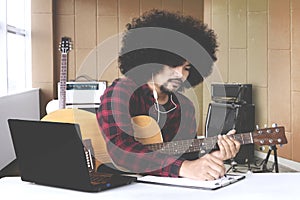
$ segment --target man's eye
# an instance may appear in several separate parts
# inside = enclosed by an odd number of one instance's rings
[[[192,66],[185,66],[185,70],[188,71],[190,71],[191,67]]]

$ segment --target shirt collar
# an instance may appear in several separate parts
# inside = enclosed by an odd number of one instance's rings
[[[152,95],[153,97],[153,93],[148,84],[145,84],[140,87],[140,88],[145,96],[147,96]]]

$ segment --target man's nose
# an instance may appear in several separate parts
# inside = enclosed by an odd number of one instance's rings
[[[184,68],[180,66],[174,68],[174,73],[176,76],[177,77],[181,78],[183,75],[183,70]]]

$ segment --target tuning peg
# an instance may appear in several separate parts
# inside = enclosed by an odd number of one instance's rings
[[[260,150],[263,151],[265,150],[265,146],[263,146],[259,147]]]
[[[256,124],[256,130],[259,130],[260,129],[258,124],[257,126]]]
[[[273,128],[278,127],[278,124],[277,123],[273,123],[272,126]]]
[[[277,141],[279,144],[283,141],[282,140],[281,138],[278,138]]]

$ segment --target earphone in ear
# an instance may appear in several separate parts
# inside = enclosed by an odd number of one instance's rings
[[[158,111],[157,116],[157,121],[159,124],[160,116],[159,106],[158,99],[158,94],[155,87],[155,84],[154,80],[153,75],[152,73],[152,77],[153,91],[153,96],[155,100],[155,101],[154,106],[157,111]],[[157,105],[155,105],[156,102]]]
[[[158,105],[158,94],[155,87],[155,83],[154,80],[153,75],[152,73],[152,77],[153,91],[153,95],[156,102]]]
[[[155,88],[155,87],[154,85],[153,94],[154,98],[156,102],[157,104],[158,102],[158,96],[157,92]]]

